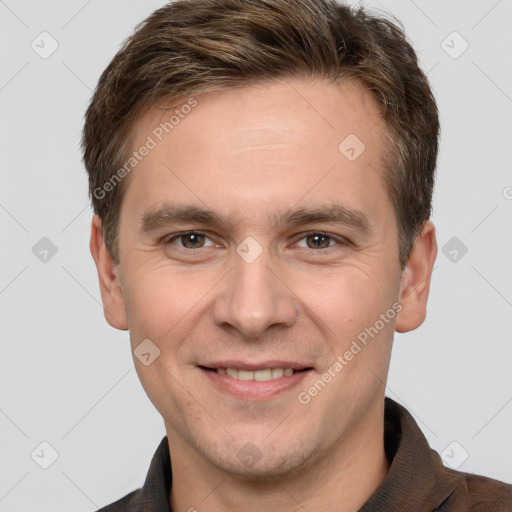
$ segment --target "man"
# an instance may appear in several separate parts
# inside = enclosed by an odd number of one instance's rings
[[[445,469],[407,410],[384,396],[394,331],[409,332],[423,323],[437,244],[430,216],[439,127],[437,108],[430,87],[403,32],[390,21],[325,0],[180,0],[154,12],[126,42],[101,77],[85,119],[83,146],[94,210],[90,247],[97,267],[106,320],[115,328],[129,331],[136,369],[145,391],[163,418],[167,435],[156,451],[144,486],[102,510],[193,511],[421,511],[512,510],[512,487],[499,481]]]

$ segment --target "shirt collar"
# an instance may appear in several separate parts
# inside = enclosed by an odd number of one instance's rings
[[[384,481],[359,512],[375,512],[385,510],[425,512],[431,512],[438,509],[456,489],[459,478],[456,473],[449,472],[443,465],[440,457],[437,452],[430,448],[426,439],[411,414],[402,406],[387,397],[385,403],[385,448],[390,467]]]
[[[172,472],[170,458],[168,439],[166,435],[161,441],[152,459],[148,473],[144,484],[141,489],[137,502],[136,512],[172,512],[170,505],[169,499],[172,480]]]
[[[360,512],[380,512],[384,510],[431,512],[438,509],[456,489],[458,476],[444,468],[440,456],[430,448],[427,441],[410,413],[402,406],[387,397],[385,403],[385,451],[390,464],[389,471],[381,485],[360,510]],[[169,500],[172,476],[168,439],[164,436],[154,455],[144,484],[137,497],[137,511],[156,512],[171,512]]]

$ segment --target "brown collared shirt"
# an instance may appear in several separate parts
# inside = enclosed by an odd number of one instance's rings
[[[381,485],[358,512],[512,512],[512,485],[485,477],[456,471],[444,467],[438,453],[430,448],[424,436],[413,418],[405,408],[386,397],[385,406],[385,448],[390,467],[386,477]],[[143,487],[129,494],[112,504],[102,508],[97,512],[172,512],[169,501],[172,476],[169,449],[167,437],[164,437],[154,455]]]

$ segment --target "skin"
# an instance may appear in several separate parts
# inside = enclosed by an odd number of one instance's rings
[[[437,251],[434,227],[429,220],[415,241],[406,269],[399,268],[397,219],[383,183],[382,130],[375,99],[356,82],[330,84],[322,80],[295,79],[205,93],[197,97],[198,106],[144,158],[131,173],[120,213],[119,236],[120,263],[115,265],[103,241],[100,219],[93,217],[90,248],[97,266],[106,319],[115,328],[130,331],[132,351],[147,337],[160,349],[160,356],[148,367],[133,357],[144,390],[163,417],[170,446],[173,480],[170,498],[173,510],[224,511],[239,509],[242,502],[245,511],[280,510],[357,511],[383,481],[388,469],[383,443],[384,392],[394,333],[415,330],[424,320],[432,269]],[[236,359],[250,362],[274,360],[296,361],[312,368],[297,386],[265,399],[241,399],[219,389],[197,366],[218,359]],[[365,214],[370,232],[342,224],[317,222],[302,226],[270,225],[267,214],[303,206],[321,206],[334,202]],[[197,222],[162,227],[156,232],[141,233],[141,215],[166,201],[208,207],[227,220],[230,226],[214,229]],[[354,339],[399,301],[402,309],[307,405],[299,402],[297,394],[311,387],[349,348]],[[139,147],[166,116],[161,110],[150,109],[137,121],[134,147]],[[348,134],[355,134],[367,147],[352,163],[337,148]],[[255,238],[263,252],[250,264],[236,253],[237,246],[248,236]],[[238,455],[247,442],[255,446],[261,458],[250,468]],[[197,230],[207,238],[177,238],[166,244],[172,234]],[[307,233],[312,231],[330,235],[318,247]]]

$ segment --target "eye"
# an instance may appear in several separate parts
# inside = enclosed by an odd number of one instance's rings
[[[185,249],[199,249],[203,247],[209,247],[205,244],[205,240],[210,240],[207,236],[199,232],[191,231],[174,235],[170,238],[166,239],[165,244],[167,245],[172,244],[176,239],[180,242],[176,245]],[[212,243],[210,246],[214,246],[216,244]]]
[[[335,237],[331,235],[320,232],[311,232],[306,234],[299,240],[306,240],[306,248],[313,249],[326,249],[331,247],[334,245],[341,245],[345,246],[349,245],[349,241],[341,237]],[[332,241],[334,244],[330,245]]]
[[[179,248],[193,250],[208,247],[215,247],[216,245],[210,238],[203,233],[195,231],[190,231],[172,235],[172,236],[164,240],[164,245],[177,245]],[[296,246],[304,248],[316,250],[321,249],[327,249],[336,245],[347,246],[351,243],[347,239],[320,232],[315,231],[304,234],[298,241],[305,240],[306,246],[296,242]],[[210,241],[209,245],[206,241]]]

